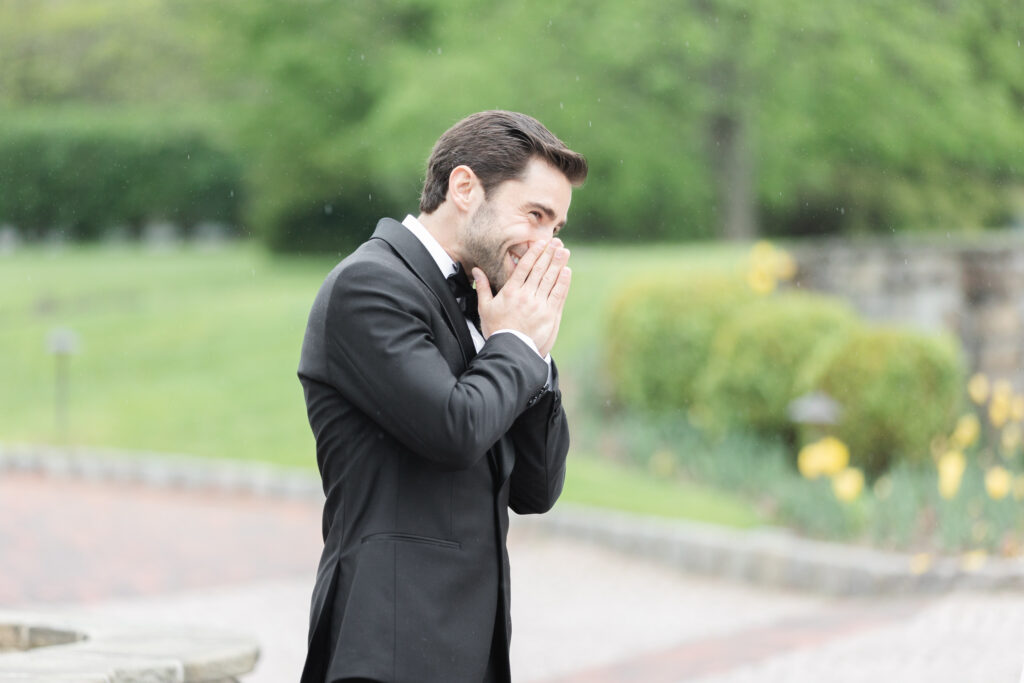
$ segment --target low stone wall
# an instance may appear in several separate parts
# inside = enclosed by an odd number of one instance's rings
[[[960,337],[969,369],[1013,381],[1019,390],[1024,388],[1021,370],[1024,365],[1024,238],[1011,234],[967,244],[936,244],[924,242],[825,242],[796,249],[795,254],[800,267],[795,286],[825,292],[847,300],[860,314],[873,321],[911,326],[929,332],[948,331]]]
[[[252,639],[216,631],[191,630],[186,634],[137,625],[91,623],[87,622],[61,623],[59,617],[0,611],[0,681],[15,683],[124,683],[144,681],[148,683],[237,683],[239,677],[252,671],[258,659],[259,647]]]

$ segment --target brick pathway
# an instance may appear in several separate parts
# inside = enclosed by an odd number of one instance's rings
[[[517,682],[578,683],[698,681],[702,683],[842,683],[998,681],[1017,683],[1024,658],[1024,594],[956,594],[916,600],[838,600],[694,577],[564,537],[545,536],[533,528],[514,525],[510,537],[514,601],[513,669]],[[227,628],[254,634],[264,646],[260,665],[246,683],[279,683],[296,679],[304,652],[308,600],[320,546],[318,503],[156,488],[4,473],[0,475],[0,607],[23,607],[60,614]]]
[[[313,503],[247,496],[159,489],[127,484],[77,481],[30,474],[2,473],[0,483],[0,607],[54,603],[81,603],[123,597],[151,595],[286,576],[314,575],[321,542],[319,507]]]

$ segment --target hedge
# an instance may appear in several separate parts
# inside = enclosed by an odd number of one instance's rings
[[[657,412],[688,411],[692,407],[697,379],[707,363],[713,337],[721,324],[737,306],[751,300],[754,296],[741,278],[725,274],[707,275],[702,274],[681,278],[658,278],[636,283],[622,291],[612,302],[609,319],[607,364],[617,398],[628,406]]]
[[[736,311],[723,325],[714,338],[707,368],[698,383],[697,400],[700,422],[718,431],[740,428],[793,441],[795,430],[788,414],[788,406],[799,394],[796,379],[804,362],[818,348],[837,336],[846,337],[859,325],[855,314],[838,300],[819,295],[789,291],[759,300]]]
[[[125,227],[136,232],[148,221],[170,221],[187,230],[204,220],[238,226],[242,197],[241,165],[233,155],[219,148],[199,129],[152,121],[70,116],[36,119],[6,116],[0,118],[0,223],[14,224],[29,239],[60,229],[71,239],[92,239],[113,227]]]
[[[871,476],[878,476],[900,460],[912,463],[927,462],[930,455],[930,443],[936,436],[947,432],[954,418],[963,389],[964,375],[958,344],[951,338],[930,336],[911,331],[892,329],[861,329],[818,350],[805,366],[797,383],[801,391],[821,391],[838,402],[842,411],[834,434],[849,447],[852,464],[863,468]]]

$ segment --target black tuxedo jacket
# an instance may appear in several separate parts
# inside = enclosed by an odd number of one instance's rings
[[[555,372],[552,390],[544,391],[548,366],[521,340],[511,334],[492,335],[476,354],[465,320],[434,259],[410,231],[395,220],[382,219],[372,237],[330,272],[314,301],[303,344],[299,369],[326,497],[323,518],[324,545],[312,599],[308,656],[301,681],[309,683],[359,676],[385,681],[481,681],[497,627],[501,668],[508,674],[509,568],[505,544],[509,508],[521,514],[549,511],[562,490],[569,437]]]

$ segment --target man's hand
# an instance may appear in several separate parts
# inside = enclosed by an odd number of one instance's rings
[[[482,332],[485,339],[495,330],[510,329],[524,333],[534,341],[542,357],[547,356],[555,342],[571,279],[571,270],[566,266],[570,253],[556,237],[549,242],[535,242],[518,263],[512,275],[497,295],[493,295],[487,278],[479,268],[473,268],[472,272],[476,285]]]

